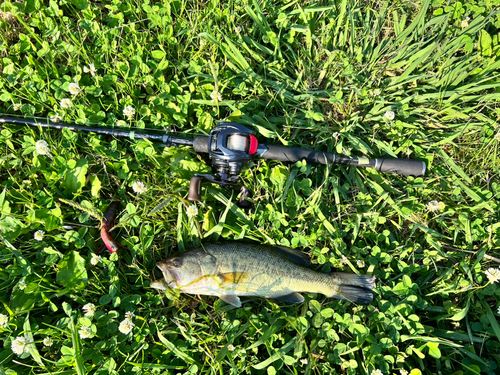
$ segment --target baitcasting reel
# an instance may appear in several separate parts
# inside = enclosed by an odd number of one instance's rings
[[[188,200],[193,201],[201,201],[201,191],[203,179],[223,186],[236,185],[241,170],[245,164],[257,157],[259,157],[268,149],[264,146],[259,146],[258,142],[252,131],[240,124],[231,122],[222,122],[210,131],[208,138],[208,151],[214,175],[206,174],[196,174],[191,178]],[[241,195],[237,203],[239,207],[246,208],[251,204],[244,199],[250,196],[250,191],[246,186],[242,186],[241,191]]]

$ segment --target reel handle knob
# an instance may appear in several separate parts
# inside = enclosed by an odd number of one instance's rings
[[[190,183],[188,198],[186,198],[190,201],[201,201],[201,193],[202,183],[203,177],[196,175],[191,178]]]
[[[249,209],[252,207],[252,203],[248,200],[245,198],[252,198],[253,195],[249,188],[244,185],[243,185],[240,190],[240,196],[236,203],[237,206],[242,209]]]

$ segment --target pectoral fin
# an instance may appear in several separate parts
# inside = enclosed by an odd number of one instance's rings
[[[304,297],[299,293],[292,293],[290,294],[289,294],[277,297],[273,297],[275,300],[289,303],[293,303],[295,304],[304,302]]]
[[[236,284],[241,283],[247,280],[249,276],[247,273],[243,272],[228,272],[230,273],[226,273],[218,274],[217,277],[221,285],[232,284]]]
[[[219,295],[219,298],[225,302],[226,303],[234,306],[239,308],[240,307],[242,306],[241,301],[239,297],[235,295]]]

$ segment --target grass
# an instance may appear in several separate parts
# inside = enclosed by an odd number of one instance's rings
[[[206,133],[220,120],[229,119],[248,126],[269,142],[357,156],[415,158],[427,162],[429,173],[420,179],[340,166],[289,165],[258,160],[242,173],[242,180],[254,193],[252,209],[243,213],[235,204],[236,191],[207,184],[195,218],[186,215],[189,178],[195,173],[211,169],[189,148],[167,149],[148,142],[6,125],[0,131],[0,302],[0,312],[10,319],[1,329],[0,372],[8,374],[198,374],[370,374],[378,368],[385,374],[495,374],[500,360],[499,289],[486,278],[485,271],[500,266],[499,183],[500,15],[497,1],[312,1],[165,1],[156,3],[127,0],[94,4],[85,0],[33,1],[0,4],[0,111],[13,116],[59,116],[68,123],[165,129],[189,136]],[[239,310],[213,298],[156,292],[148,284],[159,276],[154,263],[178,250],[221,239],[248,240],[300,248],[311,256],[315,269],[328,272],[334,269],[372,274],[378,277],[375,302],[362,306],[309,294],[302,305],[287,305],[261,299],[246,300]],[[96,266],[89,262],[101,244],[96,218],[114,198],[122,202],[114,235],[126,248],[118,255],[105,254]],[[12,341],[23,335],[34,341],[21,356],[12,352]],[[128,311],[135,313],[133,331],[126,335],[117,329]],[[37,154],[35,142],[45,139],[51,155]],[[136,180],[144,182],[148,191],[136,195],[131,187]],[[87,318],[81,308],[88,303],[96,304],[95,315]],[[131,121],[122,112],[130,104],[136,111]],[[74,96],[68,90],[75,81],[82,90]],[[63,98],[71,98],[72,107],[61,108]],[[37,230],[44,231],[43,241],[33,239]],[[78,332],[90,325],[90,338]],[[213,91],[222,95],[221,100],[212,101]],[[393,121],[384,116],[387,111],[396,113]],[[42,343],[48,336],[54,341],[51,347]]]

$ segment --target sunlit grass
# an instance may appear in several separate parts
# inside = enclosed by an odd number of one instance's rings
[[[420,179],[339,166],[321,167],[303,163],[292,165],[269,161],[255,161],[242,174],[242,181],[253,193],[253,208],[243,212],[235,204],[238,191],[207,184],[195,217],[186,213],[189,180],[194,173],[208,173],[211,169],[190,148],[166,149],[150,142],[6,125],[0,131],[0,315],[0,336],[5,344],[0,351],[0,369],[7,374],[19,373],[264,374],[373,374],[427,373],[490,374],[498,373],[500,329],[496,320],[500,294],[497,284],[488,283],[485,270],[499,267],[499,87],[500,59],[498,1],[413,3],[336,1],[272,3],[267,1],[193,2],[171,0],[153,4],[128,0],[97,4],[79,0],[0,4],[0,112],[20,116],[58,116],[60,121],[113,126],[164,129],[190,137],[206,133],[220,120],[233,120],[253,129],[263,141],[354,156],[414,158],[427,162],[428,174]],[[245,299],[239,310],[211,297],[159,293],[148,285],[157,278],[156,261],[209,240],[249,240],[298,248],[309,254],[316,270],[368,273],[377,276],[376,301],[366,306],[308,295],[302,305],[287,305],[262,299]],[[118,254],[105,253],[91,265],[101,245],[98,220],[93,217],[115,199],[121,202],[113,235],[125,248]],[[125,334],[118,329],[127,312],[135,313],[132,333]],[[25,335],[30,342],[19,356],[12,351],[12,341]],[[96,305],[95,315],[85,317],[82,307],[90,302]],[[78,333],[85,326],[91,327],[90,338]],[[36,149],[39,140],[47,142],[48,150]]]

